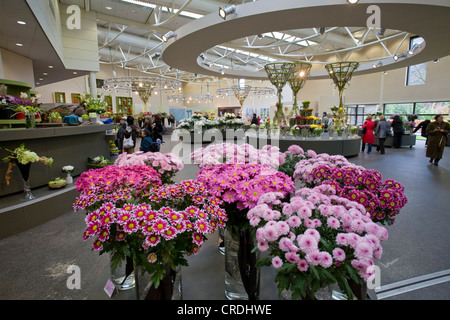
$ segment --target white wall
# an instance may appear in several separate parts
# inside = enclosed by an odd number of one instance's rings
[[[24,82],[30,84],[33,88],[34,84],[34,79],[33,64],[31,59],[25,57],[12,52],[5,49],[0,48],[0,78],[4,79]]]

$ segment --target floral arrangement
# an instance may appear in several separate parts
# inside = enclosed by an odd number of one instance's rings
[[[75,169],[74,166],[70,165],[67,165],[62,167],[62,172],[67,173],[72,173],[74,170]]]
[[[347,123],[347,116],[343,107],[338,107],[334,106],[329,109],[332,111],[332,116],[334,124],[334,129],[336,129],[339,135],[339,130],[343,130]]]
[[[318,137],[323,133],[323,129],[324,125],[320,124],[313,124],[311,125],[310,126],[310,132],[313,136]]]
[[[284,153],[284,161],[280,166],[278,169],[279,171],[284,173],[290,177],[293,178],[296,164],[300,161],[303,160],[310,158],[310,157],[307,151],[306,154],[300,146],[292,144]]]
[[[280,152],[278,147],[267,145],[258,150],[250,144],[237,145],[233,143],[222,143],[220,144],[214,144],[210,145],[205,148],[200,148],[191,153],[191,158],[194,164],[197,164],[201,167],[223,163],[232,164],[242,164],[246,163],[257,164],[263,164],[276,168],[284,162],[284,155]]]
[[[23,143],[13,150],[11,150],[5,147],[0,147],[0,149],[9,153],[9,155],[3,158],[3,162],[9,162],[8,168],[5,175],[5,180],[8,187],[10,183],[10,176],[12,171],[12,167],[17,164],[18,165],[26,165],[37,162],[41,162],[45,165],[50,166],[53,164],[53,158],[44,156],[39,156],[34,152],[26,148]]]
[[[256,164],[217,164],[203,167],[197,172],[197,181],[214,196],[223,200],[226,211],[228,215],[229,223],[233,226],[237,226],[244,227],[248,225],[248,221],[245,216],[245,210],[253,208],[264,193],[273,192],[278,192],[285,196],[296,190],[292,179],[283,173],[266,165]]]
[[[0,147],[0,149],[5,151],[11,154],[2,159],[5,162],[16,162],[20,164],[25,165],[29,163],[40,162],[44,163],[45,165],[50,166],[53,164],[53,158],[43,156],[39,156],[34,152],[26,148],[23,143],[13,150],[4,147]]]
[[[203,115],[199,114],[194,114],[191,118],[181,119],[178,128],[190,130],[195,127],[201,128],[204,130],[216,128],[219,129],[227,128],[238,129],[244,127],[244,122],[242,119],[238,118],[232,113],[226,113],[220,117],[212,119],[205,119]]]
[[[295,179],[300,177],[307,187],[312,187],[324,184],[332,186],[338,195],[363,205],[366,211],[374,222],[379,222],[383,224],[391,225],[395,223],[395,217],[407,203],[407,198],[404,193],[404,188],[401,184],[394,180],[390,179],[383,181],[382,176],[378,171],[364,168],[360,166],[356,166],[342,159],[336,158],[340,156],[328,157],[331,161],[328,162],[326,155],[322,154],[321,156],[324,161],[318,161],[311,167],[307,164],[311,159],[305,160],[298,164],[294,175]]]
[[[111,261],[113,269],[127,256],[133,259],[135,265],[144,268],[150,275],[156,289],[166,271],[166,265],[174,269],[178,265],[188,265],[184,255],[197,253],[207,235],[223,226],[227,218],[225,212],[219,207],[221,200],[213,197],[195,181],[190,180],[169,186],[160,186],[159,176],[151,166],[109,166],[102,169],[91,170],[77,180],[77,189],[81,194],[74,205],[75,210],[87,209],[88,213],[85,220],[87,226],[83,237],[85,241],[94,237],[93,249],[101,253],[110,252],[112,256]]]
[[[175,155],[171,153],[164,154],[159,152],[149,152],[145,153],[141,151],[139,151],[132,154],[123,153],[119,155],[114,164],[119,167],[127,166],[131,166],[148,165],[153,167],[161,176],[161,180],[163,184],[173,184],[173,178],[177,172],[183,169],[184,165],[181,159]]]
[[[273,266],[276,270],[276,280],[280,296],[284,290],[291,291],[293,299],[305,298],[316,299],[315,293],[320,289],[332,284],[337,283],[350,300],[354,297],[348,283],[348,278],[360,285],[373,274],[373,259],[380,259],[383,251],[380,243],[388,238],[387,230],[372,221],[362,205],[336,195],[336,191],[329,185],[321,185],[312,189],[304,188],[297,190],[296,195],[287,202],[281,199],[283,195],[275,193],[268,193],[261,197],[257,206],[249,210],[247,215],[251,225],[257,227],[256,235],[258,249],[262,252],[268,252],[269,257],[259,260],[258,265]]]
[[[310,125],[295,125],[291,127],[291,132],[292,130],[293,135],[297,137],[297,136],[304,135],[306,136],[310,129]]]
[[[105,113],[108,106],[107,102],[104,99],[104,97],[99,98],[95,98],[89,95],[85,95],[87,96],[82,97],[81,102],[80,104],[85,105],[88,113],[97,113],[101,114]]]
[[[93,167],[102,167],[110,165],[114,163],[114,162],[108,159],[103,156],[98,156],[94,157],[88,157],[87,165]]]
[[[16,97],[11,95],[4,95],[0,96],[0,105],[5,106],[10,109],[14,110],[16,112],[21,112],[27,114],[35,114],[43,111],[37,106],[37,101],[40,97],[40,95],[32,96],[28,101],[28,94],[21,91],[20,97]]]

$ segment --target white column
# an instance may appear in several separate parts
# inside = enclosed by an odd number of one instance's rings
[[[89,75],[89,83],[90,93],[94,99],[95,98],[97,97],[96,75],[96,73],[94,72],[90,72]]]

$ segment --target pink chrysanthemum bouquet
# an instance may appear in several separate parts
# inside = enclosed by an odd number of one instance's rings
[[[258,249],[262,252],[269,252],[269,257],[259,261],[259,265],[272,265],[277,271],[275,280],[278,284],[279,294],[286,290],[291,290],[293,299],[304,298],[315,298],[315,293],[321,288],[337,283],[351,300],[353,294],[348,284],[349,279],[361,284],[373,274],[373,260],[381,258],[382,252],[381,242],[387,239],[388,235],[387,230],[373,222],[363,206],[355,202],[336,195],[336,190],[329,185],[321,185],[314,188],[304,188],[297,190],[296,195],[287,202],[280,200],[281,194],[270,193],[261,198],[257,206],[249,210],[248,217],[252,226],[258,227],[256,233]]]

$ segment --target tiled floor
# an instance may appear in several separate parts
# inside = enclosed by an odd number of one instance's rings
[[[450,270],[450,201],[449,197],[450,183],[450,148],[447,146],[439,166],[430,165],[425,157],[425,149],[423,141],[418,141],[416,147],[397,150],[387,149],[385,156],[374,151],[370,154],[362,153],[349,160],[365,167],[380,171],[385,179],[390,178],[397,180],[405,186],[409,201],[398,217],[396,224],[388,227],[389,238],[383,245],[383,257],[377,264],[381,270],[381,287],[414,278]],[[109,300],[103,289],[109,276],[108,256],[100,256],[91,250],[91,244],[83,242],[81,238],[84,228],[83,213],[68,212],[60,217],[33,229],[0,241],[0,299],[22,299],[53,300],[69,299],[82,300]],[[189,257],[190,266],[183,269],[183,299],[188,300],[224,300],[224,256],[217,251],[218,239],[214,234],[196,256]],[[422,288],[427,282],[422,281],[411,291],[391,295],[385,299],[450,299],[449,281],[444,277],[441,281],[431,282],[432,286]],[[262,268],[261,291],[261,299],[277,299],[277,291],[271,268]],[[81,289],[68,289],[66,283],[70,275],[67,271],[68,265],[76,265],[80,267],[81,275]],[[177,175],[177,180],[194,178],[197,168],[193,165],[187,165],[184,170]],[[163,146],[163,151],[170,151],[176,142],[167,141]]]

